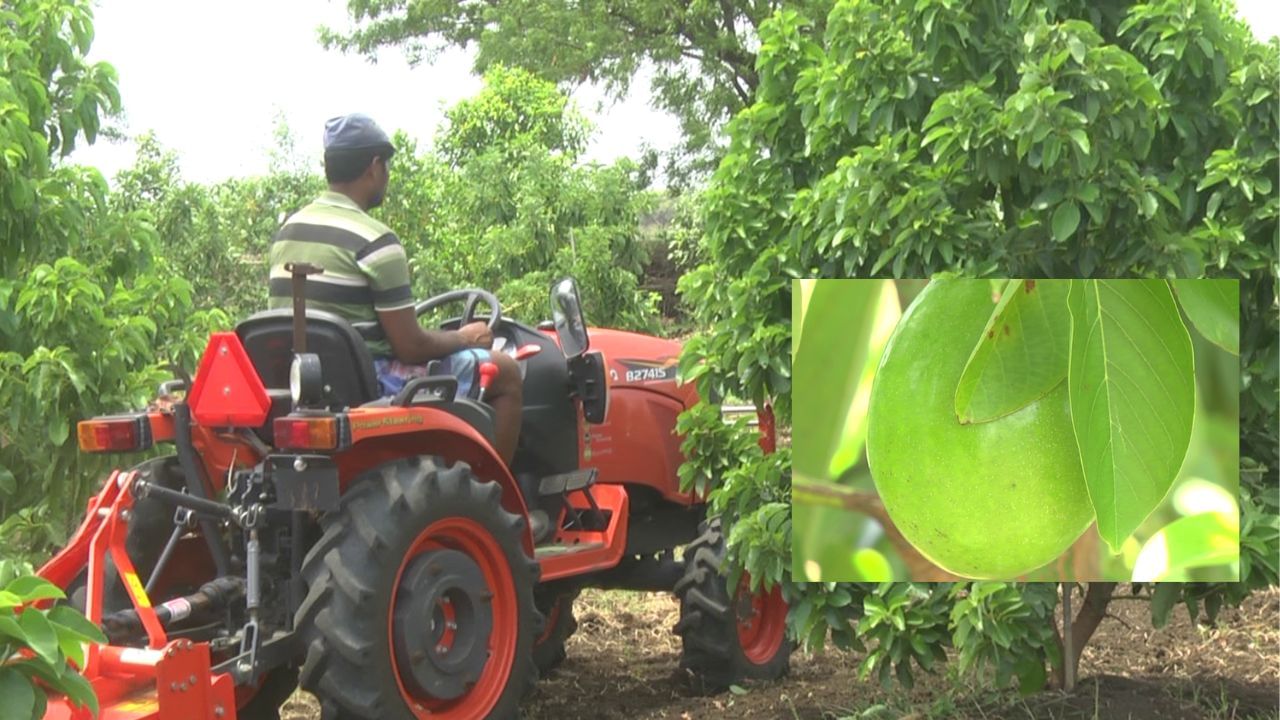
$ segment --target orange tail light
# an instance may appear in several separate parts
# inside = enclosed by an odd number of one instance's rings
[[[273,425],[274,444],[280,448],[314,450],[337,450],[343,445],[342,423],[339,416],[327,415],[318,417],[306,417],[288,416],[275,419]]]
[[[145,415],[127,415],[129,416],[99,417],[77,423],[77,433],[80,449],[85,452],[121,452],[145,450],[151,447],[153,443],[149,418]]]

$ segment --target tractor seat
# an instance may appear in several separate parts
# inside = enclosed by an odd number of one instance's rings
[[[324,379],[327,408],[337,411],[365,404],[378,398],[380,394],[372,358],[364,339],[351,324],[333,313],[306,309],[306,350],[319,356]],[[289,307],[258,312],[237,325],[235,331],[248,354],[264,385],[269,390],[289,390],[289,373],[293,355],[293,311]]]
[[[387,407],[393,398],[382,397],[371,354],[361,333],[351,324],[335,314],[307,308],[306,350],[319,356],[325,387],[326,407],[334,412],[357,407]],[[255,431],[268,444],[273,443],[272,426],[275,418],[288,414],[292,403],[289,394],[289,373],[293,355],[293,312],[289,307],[257,313],[238,324],[235,331],[273,401],[265,425]],[[471,425],[492,443],[494,439],[493,409],[486,404],[469,398],[455,398],[453,402],[444,403],[426,392],[410,404],[439,403],[441,408]]]

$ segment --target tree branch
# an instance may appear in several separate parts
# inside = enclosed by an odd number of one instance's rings
[[[720,6],[724,22],[724,28],[729,34],[733,35],[737,34],[735,21],[736,17],[736,13],[730,0],[720,0],[719,4]]]
[[[1131,631],[1137,633],[1138,629],[1122,618],[1107,611],[1103,617],[1112,619],[1118,622]]]
[[[751,91],[742,87],[739,76],[735,75],[731,75],[730,78],[734,91],[742,102],[744,107],[750,103],[751,97]]]

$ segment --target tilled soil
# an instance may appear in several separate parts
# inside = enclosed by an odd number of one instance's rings
[[[1215,628],[1193,625],[1182,608],[1176,609],[1168,627],[1152,630],[1147,602],[1117,600],[1082,657],[1081,682],[1072,694],[1049,690],[1024,699],[1011,692],[997,692],[971,676],[956,679],[953,664],[951,674],[918,675],[914,689],[885,691],[873,680],[861,681],[856,673],[861,654],[829,651],[817,656],[795,655],[790,676],[780,681],[751,684],[711,698],[695,694],[679,669],[679,639],[672,632],[679,606],[670,595],[585,591],[576,606],[580,629],[568,642],[568,658],[556,672],[542,680],[525,707],[526,718],[547,720],[705,718],[822,720],[844,718],[1015,718],[1161,720],[1280,718],[1280,588],[1253,595],[1240,609],[1224,609]],[[298,692],[281,713],[284,720],[312,720],[318,717],[313,699]]]

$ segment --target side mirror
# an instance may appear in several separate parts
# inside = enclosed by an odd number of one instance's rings
[[[570,358],[581,356],[589,349],[589,342],[585,322],[575,281],[571,278],[564,278],[553,286],[551,293],[551,303],[555,327],[563,353]]]

